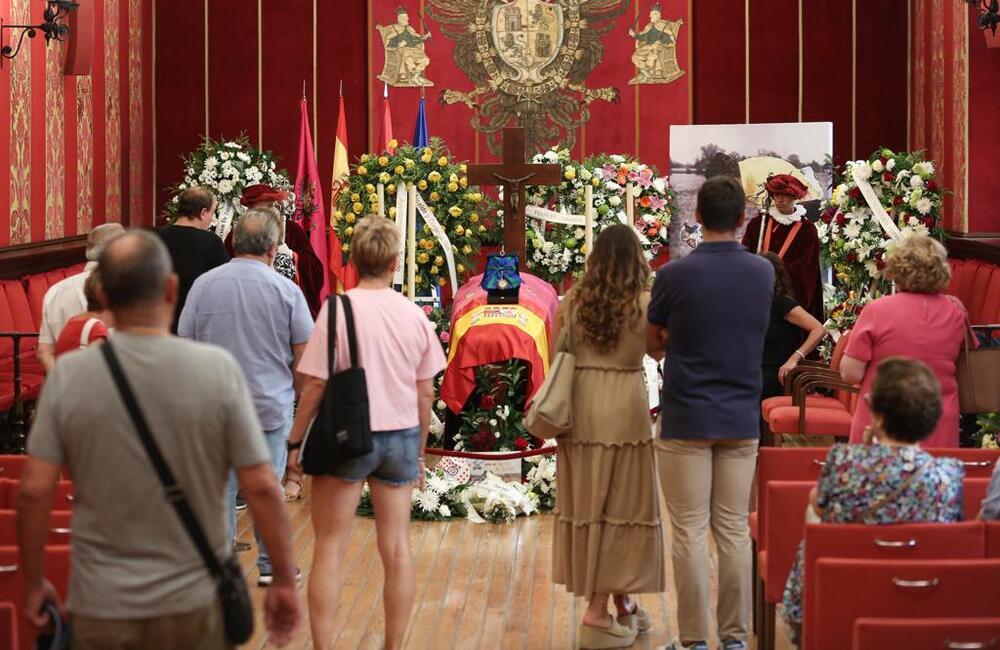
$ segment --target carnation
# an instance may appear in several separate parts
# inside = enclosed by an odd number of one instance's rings
[[[876,172],[882,172],[885,168],[885,167],[880,159],[876,159],[871,165],[872,169]]]

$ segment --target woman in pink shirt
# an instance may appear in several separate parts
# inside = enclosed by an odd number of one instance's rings
[[[861,396],[870,394],[877,364],[887,357],[906,357],[922,361],[932,369],[941,384],[943,412],[935,430],[923,443],[926,447],[959,447],[959,404],[955,366],[968,329],[966,309],[956,298],[944,294],[951,277],[945,248],[931,237],[914,235],[903,239],[891,249],[886,259],[885,277],[896,284],[897,293],[876,300],[865,306],[850,336],[840,368],[843,379],[861,385]],[[860,398],[853,419],[850,442],[862,442],[865,429],[870,423],[871,415],[865,400]]]
[[[393,221],[372,215],[361,220],[354,229],[351,257],[361,277],[357,287],[347,293],[356,321],[358,360],[366,374],[374,448],[371,453],[339,464],[329,475],[313,476],[311,517],[315,533],[314,559],[308,587],[310,622],[314,648],[325,650],[333,647],[334,618],[339,598],[341,563],[365,480],[369,483],[375,514],[378,548],[385,571],[385,649],[401,648],[413,602],[415,582],[409,547],[409,528],[413,485],[424,478],[423,450],[426,445],[434,392],[433,378],[445,368],[445,358],[432,326],[423,311],[390,287],[399,248],[399,233]],[[298,450],[321,401],[328,376],[327,302],[321,309],[315,327],[297,369],[305,378],[297,414],[289,439],[289,470],[300,471]],[[350,364],[345,319],[338,315],[335,347],[338,373]]]

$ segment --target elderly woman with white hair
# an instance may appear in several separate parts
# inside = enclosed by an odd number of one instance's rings
[[[884,276],[896,284],[897,293],[876,300],[865,306],[850,336],[840,368],[842,377],[849,382],[861,383],[861,395],[869,395],[878,362],[889,357],[907,357],[921,361],[931,368],[941,385],[942,414],[935,430],[924,442],[927,447],[959,447],[959,405],[956,374],[956,362],[963,347],[963,341],[969,328],[966,309],[958,299],[944,294],[950,279],[950,271],[944,246],[929,236],[912,235],[904,238],[891,248],[887,256]],[[854,414],[850,442],[861,442],[871,419],[869,408],[862,398]],[[976,345],[973,337],[969,345]]]

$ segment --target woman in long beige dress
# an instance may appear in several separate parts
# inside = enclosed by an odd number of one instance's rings
[[[626,648],[651,627],[651,617],[632,600],[631,594],[664,592],[665,583],[662,527],[657,496],[655,456],[642,360],[646,350],[644,335],[650,271],[635,232],[629,226],[617,225],[605,229],[598,237],[585,274],[570,291],[556,319],[556,337],[564,326],[570,328],[569,350],[576,356],[576,374],[573,389],[573,429],[558,439],[556,520],[553,547],[553,579],[573,594],[590,599],[578,635],[580,648]],[[613,596],[616,617],[608,613],[608,599]]]

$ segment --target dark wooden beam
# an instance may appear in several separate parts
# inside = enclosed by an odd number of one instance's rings
[[[0,249],[0,279],[16,279],[29,275],[78,264],[85,260],[86,241],[87,236],[80,236],[27,244]]]
[[[963,234],[950,234],[945,243],[949,256],[957,259],[976,260],[1000,266],[1000,233],[977,233],[973,235]]]

